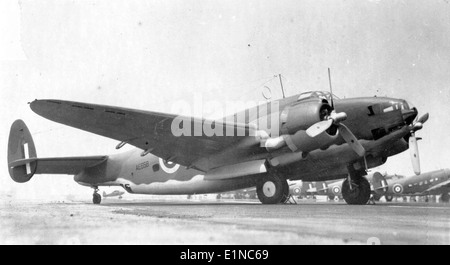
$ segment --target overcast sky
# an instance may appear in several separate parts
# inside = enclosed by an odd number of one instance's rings
[[[341,97],[386,96],[405,99],[414,104],[421,114],[429,111],[430,119],[417,135],[424,138],[419,144],[423,172],[450,167],[449,113],[450,87],[450,6],[448,0],[436,1],[374,1],[350,0],[302,1],[209,1],[196,0],[188,1],[63,1],[7,0],[0,3],[0,88],[2,120],[0,134],[0,161],[4,161],[0,178],[0,191],[5,194],[35,196],[47,193],[53,196],[64,194],[91,194],[92,190],[77,185],[70,176],[36,176],[26,184],[16,184],[9,178],[6,162],[7,140],[11,123],[18,118],[25,120],[33,134],[39,157],[110,154],[119,152],[114,149],[117,142],[51,122],[33,113],[26,103],[34,99],[53,98],[166,112],[171,112],[173,102],[179,100],[194,101],[194,95],[200,93],[204,101],[217,100],[262,100],[261,92],[265,84],[272,89],[274,99],[281,97],[278,81],[273,76],[282,73],[287,96],[311,90],[328,90],[327,68],[331,67],[334,93]],[[388,160],[379,171],[409,175],[413,174],[408,151]]]

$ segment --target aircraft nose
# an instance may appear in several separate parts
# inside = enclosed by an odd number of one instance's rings
[[[409,109],[403,109],[402,112],[403,118],[406,123],[407,124],[409,125],[413,123],[414,119],[417,117],[418,113],[417,108],[413,107]]]

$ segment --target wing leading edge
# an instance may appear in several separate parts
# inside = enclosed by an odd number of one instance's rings
[[[253,128],[249,125],[241,124],[231,125],[224,123],[223,131],[230,130],[230,125],[237,136],[208,136],[203,132],[198,136],[175,136],[171,129],[174,119],[184,119],[192,121],[191,128],[202,125],[206,122],[215,122],[196,118],[179,116],[170,114],[138,110],[109,106],[57,100],[35,100],[30,105],[31,109],[36,113],[50,120],[86,131],[133,145],[166,160],[185,166],[194,168],[206,172],[217,167],[240,162],[238,157],[227,158],[232,161],[225,161],[209,160],[210,156],[220,153],[232,147],[242,147],[242,152],[256,152],[248,146],[258,146],[254,136],[249,137]],[[245,136],[238,136],[237,130],[243,130]],[[239,142],[245,142],[245,147],[240,146]]]

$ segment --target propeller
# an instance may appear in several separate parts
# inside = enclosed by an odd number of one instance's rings
[[[347,119],[347,114],[344,112],[336,113],[334,107],[334,103],[332,91],[331,81],[330,68],[328,68],[328,73],[330,88],[331,94],[330,92],[331,107],[331,111],[330,115],[326,116],[323,120],[316,123],[309,127],[306,131],[307,135],[313,138],[329,129],[333,125],[337,126],[339,132],[343,138],[350,146],[360,157],[364,157],[365,153],[365,149],[359,142],[352,132],[351,132],[349,128],[343,124],[341,122]]]
[[[418,149],[417,140],[414,132],[412,132],[410,138],[409,136],[409,141],[410,155],[413,168],[415,174],[418,175],[421,173],[420,166],[420,161]]]
[[[360,157],[364,157],[365,153],[365,149],[360,143],[348,127],[340,122],[344,121],[347,117],[346,113],[342,112],[341,113],[337,113],[333,110],[331,114],[323,120],[309,127],[306,132],[309,136],[313,138],[329,129],[333,125],[337,126],[338,129],[341,136]]]
[[[417,141],[418,140],[415,135],[415,132],[423,128],[423,124],[427,121],[429,117],[429,116],[428,112],[418,119],[417,120],[412,126],[409,139],[408,141],[409,143],[410,155],[413,168],[414,172],[416,175],[420,175],[421,171],[420,166],[420,161],[419,152],[418,148]]]

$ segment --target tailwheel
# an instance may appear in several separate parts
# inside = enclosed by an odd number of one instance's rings
[[[368,181],[363,177],[356,178],[351,178],[351,187],[347,178],[342,185],[342,193],[343,197],[347,204],[354,205],[365,205],[369,201],[371,193],[370,185]]]
[[[263,204],[274,204],[283,203],[287,201],[289,194],[289,187],[287,181],[282,177],[274,173],[270,173],[265,176],[261,181],[259,181],[256,187],[258,198]]]
[[[101,199],[102,199],[100,194],[98,192],[98,188],[95,188],[94,190],[93,199],[93,203],[95,204],[99,204],[101,203]]]

